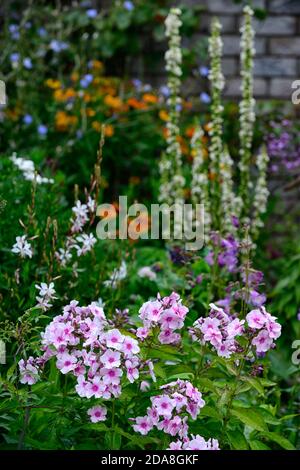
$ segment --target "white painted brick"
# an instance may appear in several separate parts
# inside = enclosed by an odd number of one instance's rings
[[[291,99],[292,94],[293,90],[291,86],[293,81],[292,79],[274,78],[271,80],[270,93],[271,97],[278,98],[283,98],[287,99],[287,98]]]
[[[255,61],[254,72],[256,76],[275,77],[280,77],[289,76],[296,77],[297,73],[297,58],[285,58],[279,57],[281,58],[271,57],[262,57],[260,58],[256,58]]]
[[[262,20],[254,19],[253,25],[257,35],[268,36],[293,35],[296,30],[296,17],[290,16],[286,16],[280,15],[282,16],[267,16],[266,20]]]
[[[236,4],[231,0],[206,0],[206,2],[205,2],[207,10],[213,13],[229,14],[230,13],[240,13],[244,7],[240,4]],[[252,3],[253,6],[257,8],[265,8],[265,0],[254,0]]]
[[[275,54],[287,56],[287,55],[291,55],[300,56],[300,37],[294,37],[292,38],[271,38],[270,41],[270,50],[271,54]]]

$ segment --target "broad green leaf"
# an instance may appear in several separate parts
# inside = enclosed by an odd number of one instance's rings
[[[265,437],[269,440],[275,442],[281,447],[286,450],[296,450],[293,444],[287,439],[279,434],[278,434],[274,432],[264,432],[263,435]]]
[[[234,431],[229,431],[226,433],[230,445],[233,449],[240,450],[247,450],[249,449],[248,444],[244,435],[240,431],[236,430]]]
[[[251,440],[249,443],[251,450],[270,450],[270,448],[266,445],[265,444],[258,440]]]
[[[268,428],[265,422],[261,416],[258,412],[251,408],[238,408],[231,410],[231,414],[241,421],[244,424],[256,430],[264,432],[264,431],[268,431]]]

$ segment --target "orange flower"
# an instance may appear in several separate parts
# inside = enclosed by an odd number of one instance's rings
[[[158,98],[154,95],[149,93],[147,93],[142,96],[142,97],[145,102],[150,104],[154,104],[158,102]]]
[[[96,70],[101,70],[103,67],[103,63],[101,61],[97,60],[93,60],[91,66],[92,64],[92,68],[94,68]]]
[[[95,116],[96,113],[95,110],[94,110],[91,108],[86,108],[86,114],[88,117],[92,117]]]
[[[71,75],[71,80],[74,82],[78,81],[79,77],[79,76],[78,72],[73,72]]]
[[[92,100],[92,96],[88,93],[85,93],[83,97],[83,101],[86,103],[90,102]]]
[[[58,89],[57,88],[54,92],[54,97],[56,101],[60,102],[64,102],[76,96],[76,91],[72,88],[67,88],[66,90]]]
[[[105,124],[105,128],[104,133],[106,137],[110,137],[114,135],[114,128],[111,124],[107,124],[106,126]]]
[[[67,112],[62,111],[58,111],[55,116],[55,125],[57,130],[61,132],[67,131],[69,127],[74,125],[76,124],[78,120],[76,116],[71,116],[66,113]]]
[[[193,127],[188,127],[185,132],[185,135],[190,138],[192,138],[194,134],[195,130],[195,128]]]
[[[160,110],[159,114],[159,118],[164,121],[168,121],[169,119],[169,114],[164,110]]]
[[[127,104],[131,107],[135,109],[147,109],[147,105],[143,102],[140,101],[133,97],[127,100]]]
[[[98,132],[101,132],[102,127],[101,123],[100,123],[97,121],[93,121],[92,124],[92,128]]]
[[[55,79],[50,78],[46,80],[45,83],[49,88],[54,89],[54,90],[59,88],[61,87],[61,83],[60,81]]]
[[[119,110],[121,107],[122,109],[123,104],[122,100],[118,97],[114,97],[110,95],[106,95],[108,96],[105,96],[104,101],[107,106],[112,108],[116,110]]]

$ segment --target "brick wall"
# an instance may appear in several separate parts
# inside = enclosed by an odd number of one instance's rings
[[[300,78],[300,0],[253,0],[253,6],[267,10],[267,16],[265,20],[254,19],[254,25],[256,33],[255,85],[255,94],[257,98],[276,98],[290,99],[291,93],[291,84],[295,79]],[[222,32],[224,43],[224,57],[223,64],[226,83],[225,95],[229,97],[237,97],[240,93],[239,64],[239,30],[241,23],[241,16],[242,6],[230,0],[202,0],[201,4],[205,7],[205,12],[202,17],[199,32],[199,37],[205,37],[209,32],[210,21],[213,16],[218,16],[223,26]],[[199,0],[187,0],[183,3],[192,4],[199,3]]]

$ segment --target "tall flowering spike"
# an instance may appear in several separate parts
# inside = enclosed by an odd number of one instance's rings
[[[245,224],[249,222],[250,199],[250,194],[252,187],[250,176],[251,151],[253,135],[253,130],[255,119],[255,101],[253,97],[253,59],[255,54],[254,43],[254,38],[255,34],[252,25],[253,10],[248,5],[244,9],[244,22],[241,28],[241,57],[242,99],[240,103],[240,130],[239,134],[240,140],[240,160],[239,164],[240,174],[240,195],[243,202],[242,215],[242,220]]]
[[[265,145],[257,157],[256,163],[258,171],[258,176],[255,188],[255,191],[253,203],[253,215],[251,225],[251,233],[253,239],[257,238],[259,230],[263,225],[262,216],[266,212],[269,193],[267,182],[267,170],[269,161],[269,157]]]
[[[180,109],[181,105],[180,90],[182,70],[181,71],[182,59],[180,29],[182,23],[180,19],[181,10],[177,8],[172,8],[169,13],[165,21],[166,31],[166,35],[169,39],[169,48],[165,55],[166,65],[166,69],[168,73],[168,79],[169,97],[167,102],[169,110],[169,118],[166,125],[167,129],[167,148],[160,162],[160,169],[161,181],[159,198],[160,202],[171,204],[175,202],[179,203],[183,203],[183,189],[185,181],[182,175],[182,155],[178,137],[180,133],[179,127]]]
[[[211,195],[212,206],[211,204],[212,223],[213,229],[219,229],[220,221],[220,161],[223,150],[222,136],[223,132],[223,108],[221,98],[222,91],[224,87],[224,77],[222,72],[221,63],[223,44],[220,34],[221,26],[220,22],[215,18],[212,22],[211,36],[209,39],[209,51],[211,67],[210,68],[209,79],[211,83],[211,124],[210,133],[211,139],[209,152],[210,160]]]
[[[221,156],[220,163],[221,185],[221,211],[223,231],[224,231],[226,235],[233,234],[237,233],[237,224],[233,222],[238,220],[241,207],[242,203],[241,199],[236,195],[234,190],[233,173],[233,161],[229,153],[227,146],[225,146],[224,150]]]
[[[191,147],[193,156],[192,175],[191,191],[192,197],[192,201],[195,206],[198,204],[204,204],[204,212],[205,232],[209,234],[211,222],[209,191],[208,181],[207,164],[205,160],[203,141],[203,136],[204,134],[202,129],[199,125],[195,130],[194,134],[191,140]]]

